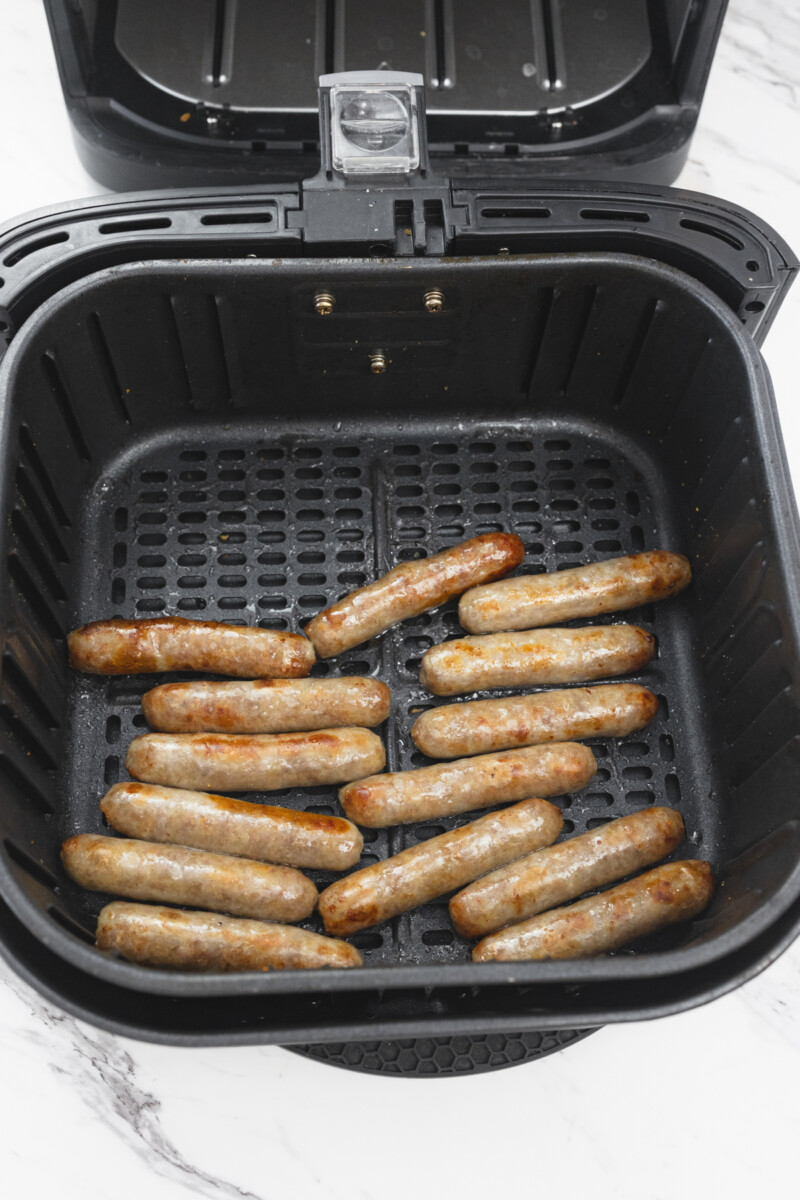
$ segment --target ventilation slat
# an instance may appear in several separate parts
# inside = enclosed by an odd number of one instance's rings
[[[38,483],[40,488],[50,507],[56,520],[63,527],[68,529],[71,525],[71,521],[68,513],[58,494],[51,475],[43,461],[28,427],[23,423],[19,430],[19,441],[21,451]]]
[[[47,544],[54,559],[59,563],[68,565],[70,558],[48,507],[44,502],[24,467],[20,465],[17,469],[15,480],[21,503],[27,508]]]
[[[95,946],[95,936],[91,931],[80,924],[58,907],[54,905],[50,905],[47,910],[52,919],[65,930],[82,941],[91,946]]]
[[[33,616],[50,637],[58,639],[63,638],[64,632],[60,619],[51,608],[49,603],[45,598],[40,587],[35,581],[17,554],[9,554],[7,561],[9,575],[18,592]]]
[[[55,730],[59,728],[60,722],[53,712],[47,700],[42,697],[7,649],[2,658],[2,680],[5,687],[10,687],[44,728],[48,730]],[[52,678],[48,672],[48,686],[52,690]]]
[[[6,838],[3,842],[3,848],[10,861],[50,892],[54,891],[60,884],[60,879],[51,871],[49,867],[37,859],[16,841],[11,838]]]
[[[68,436],[80,459],[87,463],[91,461],[92,455],[73,402],[59,368],[53,356],[49,353],[42,356],[41,365],[45,379],[58,411],[61,416]]]
[[[7,750],[0,751],[0,786],[4,786],[4,797],[14,797],[19,804],[31,806],[44,816],[52,816],[56,810],[50,794],[45,792],[29,775]]]
[[[96,362],[101,373],[114,410],[124,423],[130,424],[131,416],[126,397],[129,390],[124,387],[117,370],[99,315],[93,312],[86,317],[86,328]],[[101,232],[109,231],[101,227]]]
[[[185,358],[187,376],[194,406],[205,411],[216,411],[231,403],[231,384],[217,298],[212,295],[196,295],[192,293],[174,296],[172,303],[176,326]]]
[[[16,508],[11,512],[11,525],[16,535],[20,554],[27,556],[40,577],[49,596],[56,602],[65,602],[68,597],[57,572],[31,526],[20,510]]]
[[[25,755],[38,765],[39,769],[50,774],[56,770],[57,764],[50,752],[16,712],[6,702],[0,702],[0,730],[13,739],[20,747]]]

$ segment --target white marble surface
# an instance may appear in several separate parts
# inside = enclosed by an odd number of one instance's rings
[[[8,1197],[59,1196],[59,1200],[159,1200],[186,1195],[284,1200],[431,1197],[524,1194],[590,1196],[595,1200],[692,1200],[715,1185],[730,1198],[785,1195],[796,1179],[796,1135],[800,1096],[800,944],[756,981],[703,1009],[659,1022],[606,1029],[565,1053],[531,1065],[485,1076],[431,1082],[363,1077],[308,1062],[277,1048],[186,1050],[139,1044],[100,1033],[48,1006],[0,964],[0,1190]],[[734,1],[726,21],[698,131],[681,185],[727,197],[755,210],[800,248],[800,12],[795,0]],[[39,0],[0,0],[0,221],[22,211],[101,190],[81,170],[73,151]],[[800,486],[800,420],[795,391],[800,290],[797,285],[770,333],[765,352],[776,386],[790,462]]]

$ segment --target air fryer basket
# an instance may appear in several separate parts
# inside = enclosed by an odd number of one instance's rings
[[[40,947],[27,961],[57,955],[65,983],[82,980],[93,1019],[152,1035],[150,1011],[183,1012],[194,1040],[226,1040],[228,1004],[263,1002],[252,1027],[258,1040],[301,1041],[381,1034],[381,1021],[443,1021],[446,1029],[577,1027],[628,1016],[659,977],[688,1003],[707,997],[715,963],[731,963],[769,930],[800,895],[800,843],[795,782],[798,747],[796,518],[763,362],[735,315],[705,287],[673,268],[622,253],[577,253],[476,259],[152,261],[107,268],[54,292],[14,338],[2,370],[3,622],[0,887],[9,931],[20,923]],[[601,769],[587,791],[563,801],[569,834],[651,803],[674,804],[684,813],[689,839],[681,854],[709,857],[722,882],[711,909],[699,919],[629,953],[589,963],[473,964],[439,901],[354,938],[366,957],[364,971],[199,978],[152,971],[104,957],[91,946],[94,917],[106,898],[82,892],[65,879],[57,858],[60,839],[78,830],[101,830],[98,798],[123,773],[125,746],[141,729],[140,696],[154,679],[77,677],[66,669],[63,632],[92,617],[169,612],[293,629],[336,597],[397,562],[497,527],[513,529],[525,539],[528,570],[551,569],[658,545],[686,551],[695,566],[694,586],[677,601],[630,614],[658,637],[658,658],[640,678],[661,697],[654,724],[625,742],[592,743]],[[393,714],[384,732],[390,770],[422,765],[407,734],[415,712],[432,701],[417,682],[419,654],[458,629],[452,604],[316,668],[315,673],[373,673],[393,687]],[[369,833],[363,862],[374,861],[457,821]],[[333,788],[281,794],[280,803],[335,812]],[[320,319],[312,299],[321,284],[336,295],[334,315]],[[446,295],[443,313],[427,314],[421,298],[434,285]],[[314,1025],[316,1006],[337,1003],[341,1002],[327,1033]],[[381,348],[389,362],[385,375],[371,374],[368,355]]]

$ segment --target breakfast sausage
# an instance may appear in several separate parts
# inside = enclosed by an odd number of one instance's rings
[[[363,838],[357,828],[344,818],[255,803],[212,794],[123,781],[113,786],[99,804],[111,828],[127,836],[154,842],[176,844],[256,860],[302,868],[343,870],[357,863],[363,848]]]
[[[450,914],[456,929],[464,937],[477,938],[560,905],[585,893],[631,874],[669,855],[683,840],[684,826],[680,813],[668,808],[651,807],[613,821],[601,827],[523,858],[485,876],[453,897],[450,902]]]
[[[298,921],[310,915],[317,903],[317,890],[311,881],[294,869],[178,846],[167,846],[136,840],[82,834],[66,839],[60,855],[69,876],[86,889],[121,895],[139,900],[152,900],[275,921]]]
[[[345,942],[286,925],[223,916],[209,912],[187,912],[165,907],[113,901],[99,913],[96,936],[97,947],[143,965],[199,972],[259,971],[327,967],[358,967],[364,963],[359,951]]]
[[[173,733],[209,732],[276,733],[322,729],[343,726],[377,726],[389,716],[390,690],[383,682],[370,678],[344,677],[328,679],[265,679],[221,682],[195,681],[163,684],[145,693],[142,699],[143,711],[150,726],[156,730]]]
[[[320,896],[319,907],[327,932],[343,936],[379,923],[461,886],[485,872],[553,842],[564,827],[560,809],[544,800],[530,799],[519,804],[484,816],[458,829],[432,838],[333,883]]]
[[[193,671],[224,674],[251,679],[264,676],[295,677],[308,675],[315,661],[314,646],[301,634],[176,617],[162,617],[137,620],[112,619],[92,622],[70,633],[67,639],[71,666],[80,671],[104,675],[135,674],[169,671]]]
[[[663,551],[650,551],[556,572],[522,576],[469,590],[460,598],[459,619],[463,627],[471,633],[489,633],[505,630],[519,630],[551,625],[604,613],[624,610],[679,594],[691,581],[691,566],[683,555]]]
[[[356,726],[303,733],[248,735],[220,734],[148,734],[133,740],[128,749],[125,766],[132,776],[142,781],[180,788],[214,791],[263,791],[347,782],[383,769],[385,762],[384,746],[374,733]]]
[[[348,817],[362,826],[375,828],[451,815],[535,796],[558,795],[576,791],[585,786],[596,772],[596,763],[590,748],[576,743],[559,743],[478,756],[401,772],[377,775],[346,786],[339,791],[339,799]]]
[[[647,689],[635,684],[612,684],[593,687],[553,690],[536,694],[450,704],[424,712],[412,726],[411,737],[420,751],[432,758],[452,758],[541,743],[578,740],[595,737],[622,737],[645,726],[655,716],[659,700]]]
[[[423,656],[420,673],[421,683],[435,694],[446,695],[494,688],[582,682],[631,673],[649,662],[655,652],[655,638],[641,628],[630,625],[587,626],[575,629],[547,629],[460,638],[431,647]]]
[[[608,953],[634,940],[674,923],[691,919],[705,908],[711,899],[714,883],[710,865],[698,859],[663,865],[610,889],[568,906],[550,911],[485,937],[472,951],[475,961],[584,958]]]
[[[375,582],[355,591],[317,615],[305,628],[319,657],[326,658],[338,654],[371,638],[398,623],[444,603],[474,585],[499,579],[523,561],[525,551],[521,539],[515,535],[501,532],[481,535],[425,559],[401,563]]]

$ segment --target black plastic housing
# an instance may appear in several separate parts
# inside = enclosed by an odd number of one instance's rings
[[[422,73],[427,91],[432,162],[441,174],[465,178],[490,175],[495,183],[529,177],[610,179],[668,183],[676,178],[688,153],[726,5],[724,0],[616,0],[614,5],[565,3],[561,0],[508,0],[490,7],[481,0],[301,0],[289,6],[277,0],[45,0],[53,41],[78,152],[89,173],[113,189],[290,182],[313,175],[319,162],[316,79],[324,73],[385,67]]]
[[[800,884],[798,653],[797,520],[766,371],[756,347],[798,265],[779,237],[748,214],[706,198],[643,188],[617,195],[609,187],[471,191],[431,181],[427,198],[378,187],[374,220],[392,257],[379,257],[359,215],[369,200],[356,187],[339,204],[339,247],[318,188],[131,196],[33,217],[0,239],[8,352],[0,371],[3,653],[0,670],[0,892],[4,950],[21,972],[67,1007],[109,1028],[157,1040],[313,1042],[527,1029],[572,1029],[678,1010],[719,994],[755,972],[797,930]],[[660,656],[641,678],[663,698],[656,722],[633,741],[594,745],[602,772],[588,791],[565,801],[569,833],[650,803],[678,804],[690,837],[680,853],[710,858],[722,882],[709,913],[632,954],[590,962],[474,965],[435,903],[362,936],[364,971],[187,978],[111,960],[91,947],[93,918],[105,898],[82,893],[65,879],[57,857],[62,836],[101,827],[97,799],[119,775],[127,741],[140,730],[139,697],[152,680],[78,678],[67,671],[63,635],[72,625],[100,615],[179,612],[293,628],[344,591],[393,563],[497,526],[518,530],[527,544],[526,569],[551,569],[658,544],[681,549],[692,558],[696,582],[676,603],[626,615],[656,632]],[[385,731],[390,767],[420,765],[408,737],[412,709],[431,702],[417,682],[419,653],[457,628],[451,605],[319,668],[379,674],[391,684],[396,707]],[[428,827],[375,832],[365,863],[435,831]],[[289,793],[281,803],[327,809],[334,791]],[[312,302],[319,287],[337,297],[333,315],[319,317]],[[422,298],[433,286],[445,293],[443,312],[427,313]],[[385,375],[371,374],[368,355],[380,347],[389,361]]]

